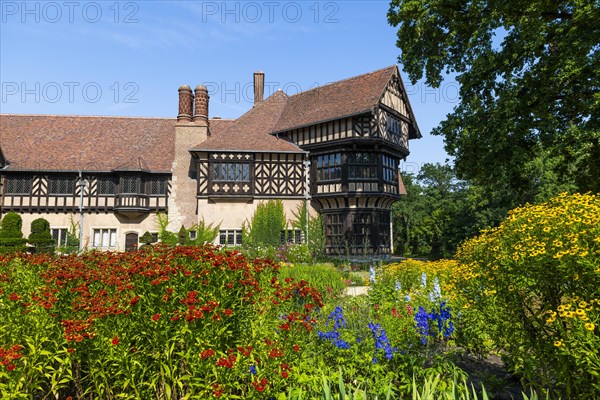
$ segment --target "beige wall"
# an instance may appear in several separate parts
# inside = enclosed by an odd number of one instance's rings
[[[116,247],[109,250],[125,250],[125,234],[134,232],[141,236],[147,231],[152,232],[158,232],[158,227],[156,223],[154,214],[149,214],[136,218],[127,218],[113,214],[84,214],[83,231],[83,245],[89,249],[93,248],[92,243],[94,229],[116,229]],[[23,229],[24,237],[28,237],[32,221],[37,218],[43,218],[49,221],[51,228],[64,228],[69,229],[71,225],[71,216],[77,227],[77,233],[79,233],[80,214],[64,214],[60,214],[20,214],[23,220]]]
[[[230,200],[224,201],[213,201],[205,199],[198,199],[198,222],[203,221],[208,224],[219,225],[221,229],[240,229],[245,222],[251,219],[258,205],[263,200],[243,201],[239,201],[235,202]],[[291,227],[291,221],[295,220],[293,213],[297,212],[300,205],[304,203],[304,199],[296,199],[292,200],[283,200],[284,211],[289,224]],[[313,208],[309,206],[309,212],[311,216],[318,214]]]

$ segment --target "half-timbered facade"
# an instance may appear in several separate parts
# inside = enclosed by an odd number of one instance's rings
[[[409,155],[409,139],[419,138],[420,134],[397,68],[393,66],[289,96],[280,90],[263,101],[264,74],[255,72],[255,102],[253,108],[236,120],[209,118],[207,89],[201,85],[193,90],[185,85],[179,88],[179,112],[175,119],[107,117],[0,115],[0,215],[13,210],[23,215],[25,234],[32,220],[41,217],[48,219],[58,242],[70,225],[82,223],[84,243],[88,248],[121,249],[135,246],[142,233],[157,231],[156,212],[167,212],[173,231],[182,225],[190,227],[201,221],[220,225],[221,233],[217,239],[220,244],[240,244],[242,224],[249,219],[260,202],[269,199],[282,199],[288,218],[309,197],[311,214],[320,213],[324,219],[328,253],[388,253],[391,249],[391,205],[404,193],[397,165]]]

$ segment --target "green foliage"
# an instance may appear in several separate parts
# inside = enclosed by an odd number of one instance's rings
[[[496,225],[506,214],[507,209],[502,206],[504,201],[497,192],[494,197],[486,197],[480,187],[458,180],[451,166],[436,164],[424,164],[417,175],[406,174],[402,177],[408,193],[393,205],[393,221],[396,253],[409,257],[427,257],[431,259],[437,259],[449,257],[454,254],[459,244],[466,239],[477,234],[481,229]]]
[[[8,212],[0,222],[0,253],[25,251],[26,247],[25,245],[26,241],[23,237],[22,228],[22,219],[20,215],[14,212]]]
[[[139,242],[145,245],[149,245],[155,242],[153,235],[149,232],[147,231],[140,237]]]
[[[243,241],[244,245],[253,246],[267,246],[278,247],[281,243],[281,231],[285,229],[286,225],[286,219],[283,207],[283,202],[280,199],[259,203],[250,223],[244,226],[244,232]]]
[[[213,243],[218,236],[220,229],[220,224],[215,226],[212,224],[206,224],[203,219],[199,224],[196,224],[187,231],[196,231],[196,239],[190,242],[190,244],[194,244],[201,245],[209,243]]]
[[[57,248],[57,252],[58,251],[63,254],[70,254],[78,252],[80,244],[79,238],[77,230],[77,224],[72,216],[70,219],[70,226],[67,232],[67,237],[66,244]]]
[[[569,195],[563,194],[542,204],[525,206],[511,211],[508,218],[498,227],[466,242],[457,253],[458,268],[452,275],[456,292],[463,301],[465,325],[477,326],[494,339],[496,346],[503,350],[510,365],[531,385],[542,391],[572,399],[586,399],[595,397],[600,391],[600,357],[597,350],[600,344],[600,197],[589,195]]]
[[[287,261],[294,264],[304,263],[306,264],[312,262],[313,258],[311,254],[310,250],[308,246],[304,244],[300,244],[296,245],[292,245],[287,248],[286,255]]]
[[[177,235],[179,244],[184,245],[189,241],[189,236],[188,229],[187,231],[183,225],[182,225]]]
[[[600,192],[600,184],[600,103],[598,95],[600,59],[599,52],[600,32],[597,28],[600,12],[598,2],[546,1],[535,2],[512,0],[500,2],[452,3],[427,0],[391,0],[387,21],[398,28],[397,46],[402,50],[399,60],[413,83],[424,77],[427,84],[439,88],[446,73],[452,73],[460,86],[460,102],[432,134],[444,136],[446,151],[454,157],[458,176],[484,187],[487,195],[501,188],[511,194],[505,197],[507,208],[555,195],[563,190]]]
[[[22,227],[22,219],[20,215],[14,212],[8,212],[1,221],[0,226],[0,238],[23,238]]]
[[[323,255],[325,247],[325,238],[322,217],[320,214],[313,217],[309,216],[308,221],[308,243],[306,243],[313,258],[317,258]],[[296,229],[300,229],[306,236],[306,202],[303,202],[298,208],[297,210],[292,212],[294,219],[291,225]]]
[[[39,218],[32,221],[31,226],[31,232],[28,238],[28,243],[34,246],[37,253],[53,253],[55,245],[54,241],[51,235],[49,222],[45,219]]]
[[[338,297],[342,295],[346,288],[344,276],[342,272],[331,264],[319,263],[317,264],[288,264],[281,267],[280,272],[280,279],[284,279],[289,278],[295,281],[306,281],[312,287],[316,288],[320,292],[331,297]]]
[[[178,243],[179,239],[178,235],[168,230],[169,221],[168,214],[164,213],[156,213],[156,220],[158,227],[158,238],[160,242],[170,246],[174,246]]]

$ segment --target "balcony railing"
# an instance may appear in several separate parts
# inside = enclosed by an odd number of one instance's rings
[[[150,212],[149,203],[149,196],[142,194],[119,194],[115,196],[115,211],[120,212]]]

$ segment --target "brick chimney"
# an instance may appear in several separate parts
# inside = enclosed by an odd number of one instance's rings
[[[187,85],[181,85],[178,91],[179,93],[179,110],[177,118],[177,122],[192,122],[193,113],[194,95],[193,97],[192,89]]]
[[[264,72],[260,71],[254,72],[254,106],[263,101],[264,97]]]
[[[171,192],[168,199],[169,225],[168,230],[177,231],[183,224],[187,229],[197,222],[197,185],[196,172],[198,167],[196,158],[191,155],[190,150],[208,139],[209,134],[208,111],[209,97],[207,87],[200,85],[196,86],[194,95],[190,86],[184,85],[179,88],[179,111],[175,125],[174,155],[172,166]]]
[[[204,125],[208,125],[208,115],[209,97],[207,88],[203,85],[198,85],[195,89],[195,107],[193,121],[198,124]]]

